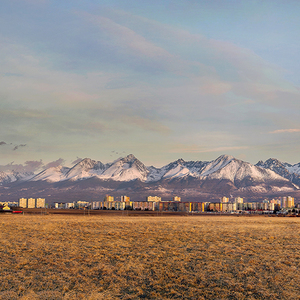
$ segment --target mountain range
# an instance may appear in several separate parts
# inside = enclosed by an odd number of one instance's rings
[[[20,197],[45,197],[47,202],[59,201],[63,202],[77,200],[102,200],[105,194],[111,194],[117,197],[121,195],[128,195],[134,200],[144,200],[146,195],[160,195],[165,201],[175,195],[179,195],[184,200],[214,201],[225,195],[240,196],[254,198],[270,196],[279,196],[285,194],[298,194],[300,182],[300,163],[293,165],[281,162],[275,159],[269,159],[265,162],[261,161],[254,165],[227,155],[223,155],[212,161],[186,161],[179,159],[160,168],[146,166],[132,154],[107,164],[87,158],[71,167],[59,166],[42,169],[34,173],[28,172],[4,171],[0,172],[0,194],[1,200],[8,200],[15,201]]]

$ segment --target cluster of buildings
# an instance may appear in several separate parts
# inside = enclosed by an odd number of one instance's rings
[[[103,201],[95,201],[91,202],[91,209],[98,209],[121,210],[134,210],[165,211],[167,210],[172,211],[186,211],[180,197],[177,196],[173,197],[172,201],[161,201],[161,197],[155,196],[148,196],[145,201],[130,201],[130,197],[126,196],[121,196],[121,201],[115,201],[113,196],[106,195]]]
[[[208,211],[226,212],[243,211],[278,211],[282,209],[291,209],[295,208],[294,198],[289,196],[288,197],[284,197],[276,199],[268,200],[266,199],[261,202],[244,202],[244,199],[240,197],[237,197],[230,201],[228,197],[222,197],[220,203],[210,203],[208,207]]]
[[[20,202],[8,201],[3,201],[5,202],[0,201],[0,206],[16,207],[18,207],[19,203]]]
[[[21,208],[46,208],[45,198],[20,198],[18,202],[18,206]]]
[[[86,201],[78,201],[74,202],[66,202],[68,203],[56,202],[54,203],[53,208],[58,209],[79,209],[90,208],[91,204],[90,202]]]
[[[86,201],[80,201],[64,203],[60,202],[55,202],[52,208],[61,209],[83,209],[106,210],[133,210],[156,211],[189,212],[223,212],[225,213],[249,211],[254,212],[263,212],[286,211],[300,208],[300,204],[296,205],[293,197],[289,196],[268,200],[266,199],[261,202],[245,202],[243,198],[239,197],[234,198],[222,197],[219,202],[215,203],[209,202],[187,202],[181,201],[181,197],[175,196],[169,201],[162,201],[161,197],[155,196],[149,196],[143,201],[131,201],[129,196],[121,196],[117,202],[112,195],[106,195],[102,201],[94,201],[90,202]],[[18,202],[4,202],[9,206],[18,206],[21,208],[44,208],[48,207],[45,202],[45,198],[20,198]]]
[[[128,196],[121,196],[121,201],[115,201],[113,197],[107,195],[103,201],[95,201],[91,202],[91,209],[96,209],[123,210],[127,209],[136,210],[169,211],[192,212],[229,212],[252,211],[258,211],[271,212],[278,211],[282,209],[291,209],[295,208],[294,198],[289,196],[270,200],[264,200],[261,202],[244,202],[244,198],[238,197],[230,200],[228,197],[222,197],[219,203],[203,202],[182,202],[180,197],[176,196],[170,201],[162,201],[160,197],[154,196],[148,196],[145,201],[138,201],[132,202]]]
[[[266,199],[261,202],[244,202],[244,198],[238,197],[230,200],[228,197],[222,197],[219,203],[203,202],[182,202],[180,197],[176,196],[170,201],[162,201],[160,197],[154,196],[148,196],[145,201],[132,202],[128,196],[121,196],[121,201],[115,201],[113,196],[106,196],[103,201],[97,201],[91,202],[91,209],[108,209],[123,210],[127,209],[138,210],[167,211],[194,212],[231,212],[254,211],[272,212],[281,210],[294,209],[295,207],[294,198],[290,196],[269,200]]]

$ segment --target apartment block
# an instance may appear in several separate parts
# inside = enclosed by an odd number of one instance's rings
[[[222,212],[229,212],[236,211],[236,203],[232,203],[224,202],[226,203],[222,203]]]
[[[243,203],[244,202],[243,198],[240,197],[236,197],[235,199],[235,203]]]
[[[106,195],[104,199],[104,201],[114,201],[114,197],[109,195]]]
[[[121,202],[125,202],[130,201],[130,197],[126,196],[121,196]]]
[[[91,209],[96,209],[94,210],[101,209],[102,208],[101,203],[100,201],[93,201],[91,204]]]
[[[282,208],[293,208],[295,206],[294,202],[294,198],[290,196],[286,196],[288,197],[282,197],[281,202],[281,204]]]
[[[32,198],[28,198],[27,203],[27,208],[36,208],[36,199]]]
[[[45,199],[43,198],[37,198],[36,201],[36,208],[45,208],[46,204],[45,203]]]
[[[65,203],[65,209],[68,209],[75,208],[75,206],[74,202],[67,202],[69,203]]]
[[[90,207],[90,202],[86,201],[77,201],[75,205],[75,207],[80,209],[82,208],[86,208]]]
[[[229,198],[224,196],[221,198],[221,203],[228,203],[229,202]]]
[[[18,202],[18,206],[21,208],[27,208],[27,199],[25,198],[20,198]]]

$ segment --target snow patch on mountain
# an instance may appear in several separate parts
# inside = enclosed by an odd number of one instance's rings
[[[219,170],[223,168],[227,165],[234,159],[232,156],[226,155],[222,155],[215,160],[207,164],[200,174],[203,176],[207,176],[218,171]]]
[[[204,172],[209,175],[203,175],[207,178],[212,179],[227,179],[233,182],[237,181],[241,181],[246,178],[250,178],[254,182],[273,180],[288,181],[288,180],[284,178],[272,171],[252,165],[251,164],[237,159],[231,158],[229,159],[225,157],[224,161],[218,159],[218,162],[215,163],[216,166],[220,166],[220,168],[214,167],[214,172]]]
[[[31,172],[27,172],[21,173],[23,172],[12,171],[11,170],[4,172],[5,171],[0,171],[0,184],[6,184],[18,181],[19,180],[30,180],[34,175],[35,174]]]
[[[71,168],[69,170],[65,175],[65,179],[76,181],[74,180],[80,180],[92,177],[99,175],[103,173],[105,169],[105,165],[103,164],[99,161],[92,160],[88,158],[86,158],[81,161]]]
[[[260,161],[255,165],[257,166],[274,171],[274,172],[290,181],[294,184],[298,186],[300,183],[300,163],[293,165],[287,163],[283,163],[276,159],[272,158],[271,158],[263,162],[264,161]]]
[[[44,170],[39,173],[33,177],[32,176],[31,181],[43,181],[56,182],[66,180],[66,174],[69,170],[69,168],[61,166],[56,166],[58,167],[52,167]]]
[[[284,163],[285,168],[287,169],[289,173],[296,173],[294,174],[300,175],[300,163],[293,165],[289,165],[291,164]]]

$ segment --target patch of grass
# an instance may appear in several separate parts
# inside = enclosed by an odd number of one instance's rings
[[[1,274],[0,299],[163,299],[299,299],[300,265],[300,218],[243,217],[211,217],[207,216],[195,217],[138,217],[96,216],[22,216],[2,215],[0,221],[2,228],[0,235]]]

